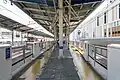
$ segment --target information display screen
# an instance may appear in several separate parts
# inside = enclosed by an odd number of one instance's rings
[[[9,59],[11,57],[10,50],[10,48],[6,48],[5,53],[5,54],[6,57],[4,58]]]

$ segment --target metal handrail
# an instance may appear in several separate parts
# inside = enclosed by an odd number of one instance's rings
[[[37,60],[38,59],[42,59],[43,58],[45,53],[51,49],[52,49],[55,44],[51,45],[53,46],[49,46],[51,47],[46,50],[40,53],[40,55],[39,55],[33,59],[29,62],[28,62],[22,66],[19,70],[11,74],[13,75],[11,79],[12,80],[17,80],[25,71],[26,73],[26,69],[27,71]]]

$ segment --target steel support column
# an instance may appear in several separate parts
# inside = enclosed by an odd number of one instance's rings
[[[63,0],[59,0],[59,58],[62,58],[63,56]]]
[[[68,13],[69,17],[69,26],[67,28],[67,44],[69,50],[69,31],[70,25],[71,13],[71,7],[70,9],[71,4],[71,0],[69,0],[69,6],[68,11],[69,9]]]
[[[56,42],[57,37],[56,39],[56,26],[54,24],[53,28],[54,26],[54,39]]]

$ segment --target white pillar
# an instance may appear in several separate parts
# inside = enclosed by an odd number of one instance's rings
[[[120,62],[119,64],[120,58],[120,44],[110,44],[112,45],[108,45],[108,52],[107,50],[108,56],[108,60],[107,58],[108,62],[108,75],[107,80],[120,80]]]
[[[59,0],[59,57],[63,57],[63,0]]]
[[[12,45],[14,45],[14,31],[12,29]]]
[[[23,32],[21,32],[21,46],[23,42],[23,34],[22,36]]]

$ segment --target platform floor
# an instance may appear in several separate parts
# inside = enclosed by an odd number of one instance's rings
[[[75,68],[72,57],[71,56],[69,50],[68,51],[66,47],[64,47],[64,58],[62,59],[58,59],[58,54],[59,54],[58,50],[59,52],[58,48],[55,49],[52,54],[50,59],[48,60],[47,64],[46,64],[44,69],[41,75],[39,75],[39,79],[36,80],[79,80],[79,78],[76,70],[75,69]]]
[[[76,62],[77,62],[77,66],[79,67],[79,72],[82,80],[105,80],[91,67],[89,63],[85,61],[82,55],[83,54],[85,53],[83,52],[79,49],[77,49],[77,51],[71,48],[73,50],[74,50],[72,55],[73,55]]]
[[[41,70],[40,65],[41,67],[42,62],[43,61],[38,59],[30,68],[30,69],[27,70],[22,76],[20,80],[80,80],[78,76],[77,71],[76,72],[75,67],[73,63],[73,59],[69,51],[65,46],[64,49],[64,57],[66,58],[62,59],[58,59],[59,52],[57,51],[59,51],[57,47],[56,48],[53,52],[50,58],[47,63],[46,63],[44,68],[42,68],[43,73],[42,71],[41,75],[39,74]],[[79,60],[78,63],[81,67],[80,66],[81,71],[80,73],[82,77],[82,80],[105,80],[99,76],[90,66],[91,65],[89,65],[83,60],[82,56],[78,55],[80,56],[77,56]],[[72,54],[76,54],[76,50],[75,52]]]

